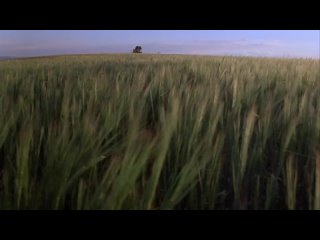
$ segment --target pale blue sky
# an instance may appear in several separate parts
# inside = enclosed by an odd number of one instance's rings
[[[236,55],[282,57],[308,57],[319,58],[320,50],[319,30],[223,30],[126,30],[85,30],[81,31],[65,30],[0,30],[0,56],[33,56],[63,54],[92,53],[121,53],[130,52],[137,45],[142,45],[144,53],[154,53],[159,52],[164,53],[193,54],[218,55]]]

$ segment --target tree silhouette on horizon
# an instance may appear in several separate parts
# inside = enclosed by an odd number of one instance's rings
[[[134,50],[133,48],[133,53],[142,53],[142,50],[141,52],[142,48],[141,46],[136,46]]]

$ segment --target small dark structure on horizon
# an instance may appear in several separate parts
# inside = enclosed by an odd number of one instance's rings
[[[142,50],[141,52],[142,48],[141,46],[136,46],[134,50],[133,48],[133,53],[142,53]]]

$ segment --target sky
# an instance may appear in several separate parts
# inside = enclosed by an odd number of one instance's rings
[[[68,54],[109,53],[129,53],[137,45],[142,46],[143,53],[184,54],[215,55],[263,56],[261,57],[289,57],[320,58],[320,30],[0,30],[0,56],[23,57]]]

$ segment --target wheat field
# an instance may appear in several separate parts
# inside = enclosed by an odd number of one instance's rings
[[[157,210],[220,209],[320,209],[320,68],[318,60],[302,59],[276,59],[266,58],[131,54],[63,56],[0,61],[0,209],[133,209]]]

